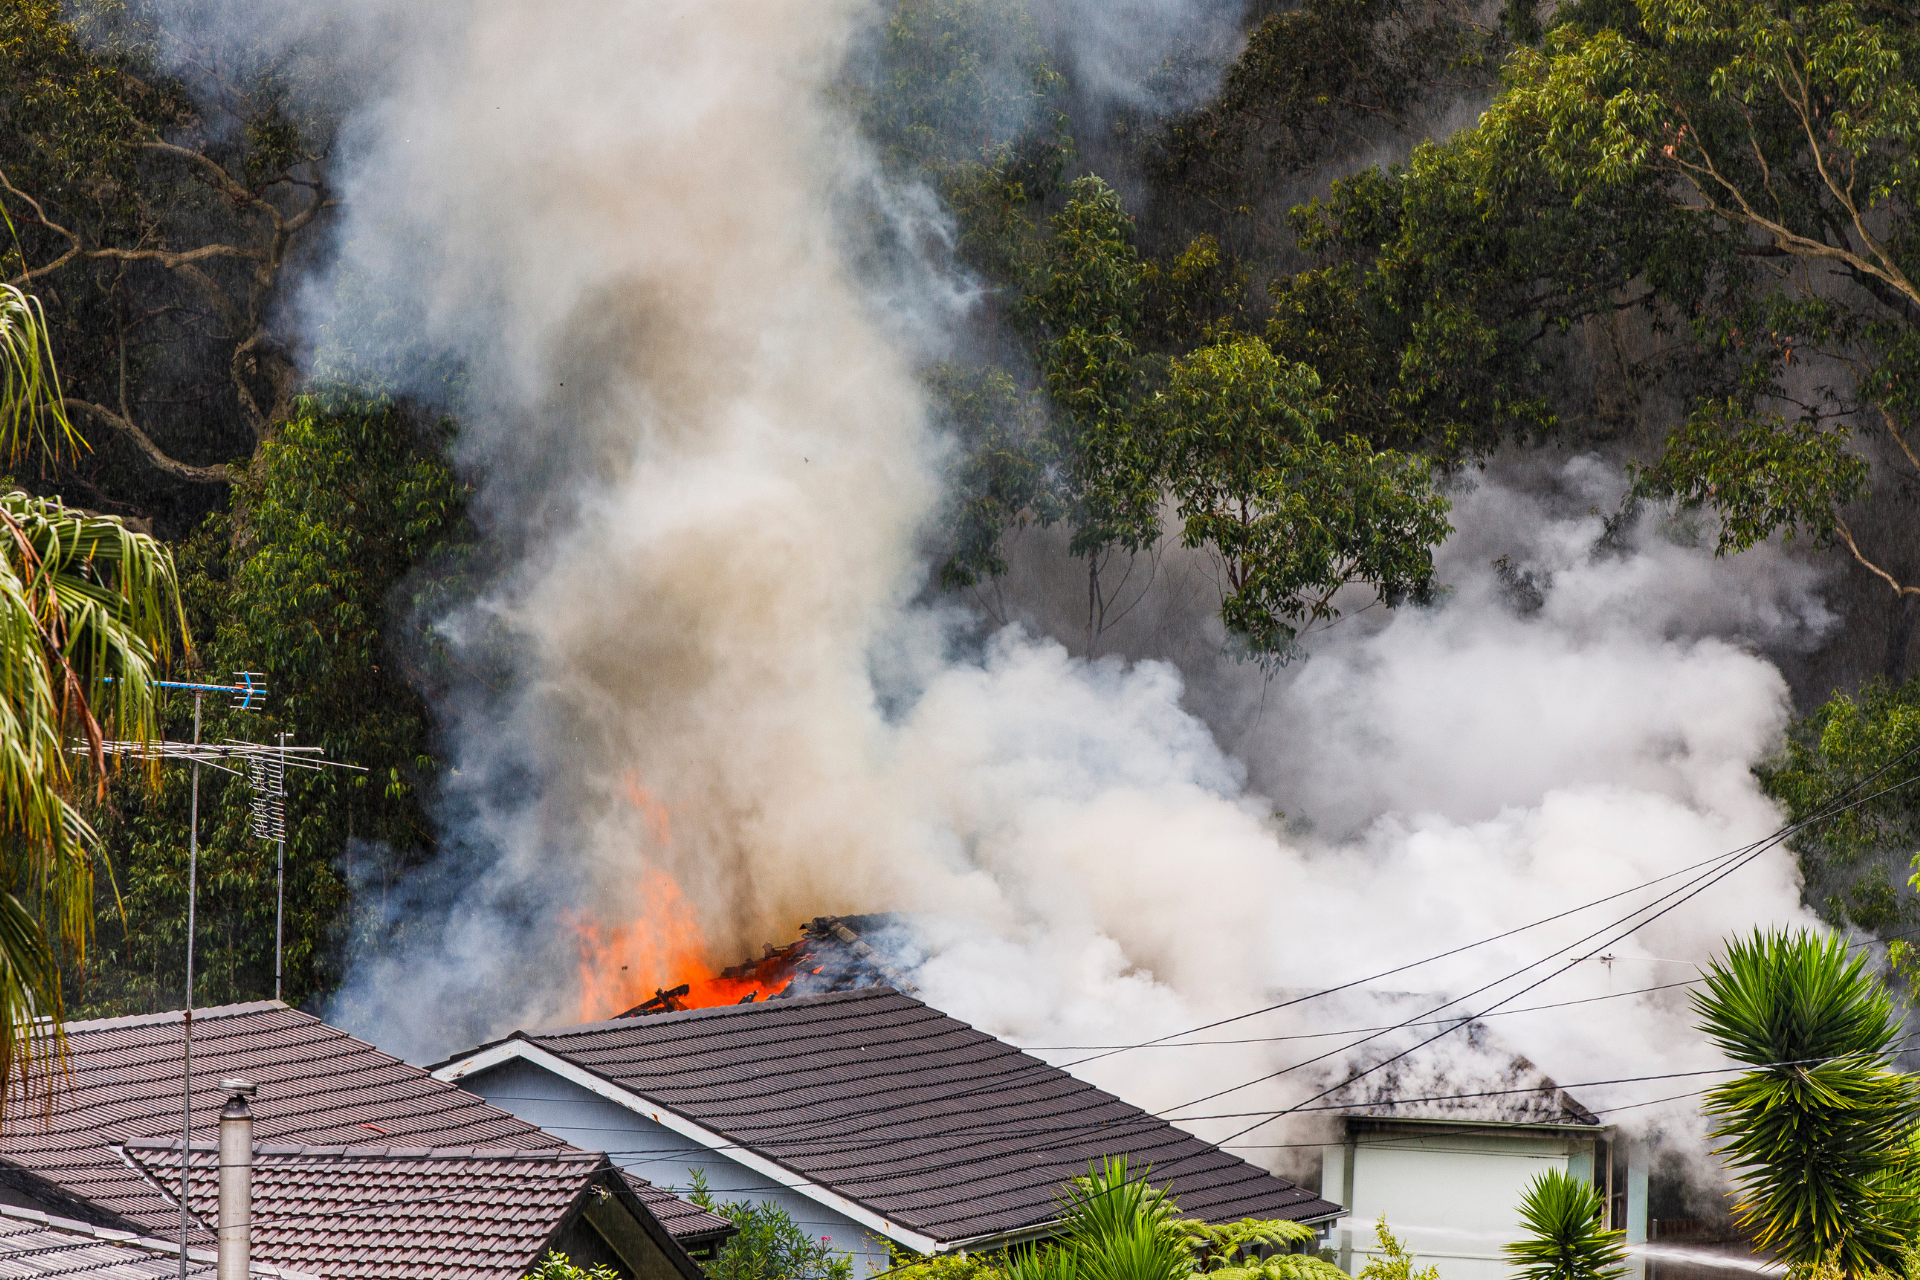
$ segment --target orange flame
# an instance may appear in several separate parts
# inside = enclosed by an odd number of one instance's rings
[[[708,944],[695,912],[670,874],[652,867],[641,875],[639,919],[607,927],[579,918],[573,924],[579,951],[580,999],[577,1017],[583,1022],[613,1017],[684,984],[688,992],[672,996],[672,1008],[698,1008],[767,998],[785,987],[792,977],[791,965],[769,961],[718,972],[708,959]],[[643,815],[657,844],[672,845],[669,810],[643,786],[637,773],[629,772],[623,779],[628,798]]]

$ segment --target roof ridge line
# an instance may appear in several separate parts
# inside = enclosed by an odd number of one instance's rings
[[[593,1022],[529,1031],[518,1031],[512,1034],[536,1039],[587,1033],[605,1029],[696,1020],[700,1018],[756,1013],[770,1013],[789,1008],[806,1008],[827,1004],[890,996],[925,1006],[924,1002],[886,985],[882,984],[852,990],[689,1009],[627,1017],[617,1017]],[[450,1061],[469,1054],[460,1054]]]
[[[157,1013],[64,1022],[65,1033],[85,1032],[184,1022],[185,1010],[173,1010]],[[196,1020],[230,1017],[272,1010],[285,1010],[315,1021],[321,1021],[312,1015],[303,1013],[282,1001],[262,1000],[196,1009],[193,1013]]]
[[[182,1250],[178,1243],[136,1233],[60,1217],[24,1207],[0,1203],[0,1218],[36,1223],[50,1230],[89,1238],[162,1256],[179,1257]],[[252,1262],[252,1270],[288,1280],[319,1280],[309,1273],[292,1271],[272,1263]],[[210,1264],[217,1261],[217,1250],[189,1246],[186,1250],[188,1260]],[[0,1257],[6,1257],[5,1251],[0,1251]]]
[[[575,1148],[551,1149],[469,1146],[405,1146],[397,1144],[308,1144],[277,1142],[255,1142],[253,1148],[255,1155],[331,1157],[340,1159],[375,1158],[415,1161],[440,1160],[452,1161],[473,1160],[566,1163],[598,1162],[606,1158],[606,1153]],[[130,1138],[114,1145],[129,1151],[179,1153],[180,1139]],[[217,1154],[221,1144],[212,1140],[194,1140],[188,1149],[195,1154]]]

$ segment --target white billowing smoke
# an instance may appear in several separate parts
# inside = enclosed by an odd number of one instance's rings
[[[919,982],[941,1008],[1024,1044],[1132,1043],[1272,1003],[1274,993],[1343,983],[1644,882],[1761,836],[1779,821],[1747,773],[1784,725],[1785,689],[1773,667],[1714,633],[1814,634],[1827,623],[1804,572],[1768,552],[1730,567],[1643,530],[1640,551],[1595,558],[1598,517],[1564,513],[1492,481],[1461,495],[1443,574],[1456,593],[1439,608],[1368,614],[1313,641],[1314,657],[1272,683],[1224,662],[1171,664],[1075,659],[1039,627],[980,632],[956,604],[925,604],[922,537],[938,506],[941,451],[915,373],[965,292],[868,280],[850,267],[875,217],[912,218],[914,199],[883,201],[861,144],[823,89],[867,9],[851,0],[683,0],[635,8],[593,0],[367,8],[410,51],[348,133],[338,281],[387,295],[419,350],[452,352],[471,371],[461,446],[487,477],[482,513],[512,563],[485,598],[445,624],[469,652],[512,655],[501,696],[456,717],[446,854],[399,949],[359,961],[333,1015],[393,1051],[424,1060],[519,1026],[571,1021],[578,1006],[578,930],[613,930],[660,908],[651,871],[670,874],[722,964],[820,912],[919,912]],[[1119,1053],[1080,1069],[1146,1107],[1174,1108],[1344,1042],[1270,1040],[1391,1022],[1428,1006],[1392,992],[1464,993],[1599,926],[1605,908],[1350,992],[1205,1034],[1251,1042]],[[1615,946],[1611,968],[1591,961],[1514,1003],[1550,1003],[1681,979],[1732,929],[1801,918],[1790,860],[1776,852]],[[1501,1038],[1569,1083],[1712,1065],[1673,991],[1502,1019]],[[1340,1056],[1177,1113],[1209,1136],[1318,1091]],[[1553,579],[1532,614],[1518,614],[1487,565],[1498,553]],[[1265,701],[1229,754],[1193,704],[1219,723]],[[1682,1091],[1659,1084],[1587,1095],[1596,1108]],[[1284,1161],[1287,1129],[1248,1135],[1249,1155]],[[1573,462],[1561,487],[1606,488],[1599,463]],[[1463,1050],[1449,1080],[1482,1079],[1484,1064]]]

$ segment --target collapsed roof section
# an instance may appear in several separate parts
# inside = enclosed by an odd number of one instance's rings
[[[820,916],[802,925],[800,938],[779,948],[766,943],[762,957],[723,969],[716,977],[729,982],[752,982],[758,990],[770,991],[769,1000],[886,986],[912,996],[919,990],[873,941],[885,943],[889,934],[905,935],[902,918],[885,912],[860,916]],[[690,1001],[691,987],[686,985],[658,990],[652,998],[616,1016],[626,1018],[681,1011],[705,1003]],[[742,1003],[753,1003],[756,997],[750,994]]]

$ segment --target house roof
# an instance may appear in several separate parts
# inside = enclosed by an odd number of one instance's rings
[[[1390,1056],[1391,1045],[1379,1051],[1380,1065],[1337,1088],[1324,1098],[1325,1109],[1339,1109],[1354,1118],[1440,1120],[1467,1124],[1528,1125],[1554,1128],[1602,1126],[1600,1118],[1561,1087],[1529,1059],[1510,1049],[1481,1022],[1464,1020],[1457,1034],[1433,1049],[1417,1050],[1402,1057]]]
[[[1136,1167],[1151,1166],[1154,1183],[1169,1183],[1184,1213],[1214,1221],[1264,1217],[1311,1221],[1338,1215],[1341,1207],[1237,1158],[1120,1099],[892,989],[878,988],[615,1020],[542,1033],[521,1033],[444,1063],[437,1073],[450,1080],[514,1056],[566,1066],[691,1122],[724,1152],[737,1146],[922,1237],[945,1244],[1038,1228],[1054,1218],[1061,1185],[1101,1156],[1126,1154]]]
[[[256,1144],[252,1178],[253,1202],[252,1248],[256,1257],[337,1280],[516,1280],[527,1273],[577,1211],[628,1189],[603,1154],[576,1151],[536,1152],[503,1147],[487,1149]],[[164,1191],[179,1187],[181,1148],[178,1140],[130,1140],[123,1148],[128,1163]],[[205,1223],[218,1216],[218,1144],[194,1143],[188,1173],[189,1208]],[[732,1230],[727,1220],[707,1214],[723,1232]],[[645,1212],[627,1201],[629,1212],[643,1221]]]
[[[0,1206],[0,1278],[7,1280],[35,1280],[84,1275],[89,1280],[170,1280],[180,1274],[179,1244],[9,1206]],[[212,1276],[216,1270],[216,1255],[210,1250],[189,1249],[187,1274],[191,1277]],[[252,1275],[273,1280],[313,1280],[300,1273],[257,1261],[250,1266]]]
[[[371,1143],[420,1148],[496,1148],[548,1153],[578,1152],[551,1135],[324,1022],[276,1001],[197,1010],[193,1017],[193,1135],[196,1142],[216,1138],[224,1077],[242,1076],[258,1084],[254,1124],[260,1142],[361,1148]],[[67,1023],[68,1072],[50,1108],[12,1096],[0,1140],[0,1180],[28,1192],[35,1201],[80,1219],[157,1234],[178,1232],[180,1207],[124,1159],[114,1148],[149,1137],[179,1141],[182,1094],[183,1015],[177,1013]],[[670,1216],[697,1236],[712,1233],[711,1215],[680,1201]],[[634,1191],[661,1216],[674,1198],[658,1188],[635,1186]],[[193,1239],[211,1244],[211,1234],[200,1230]]]

